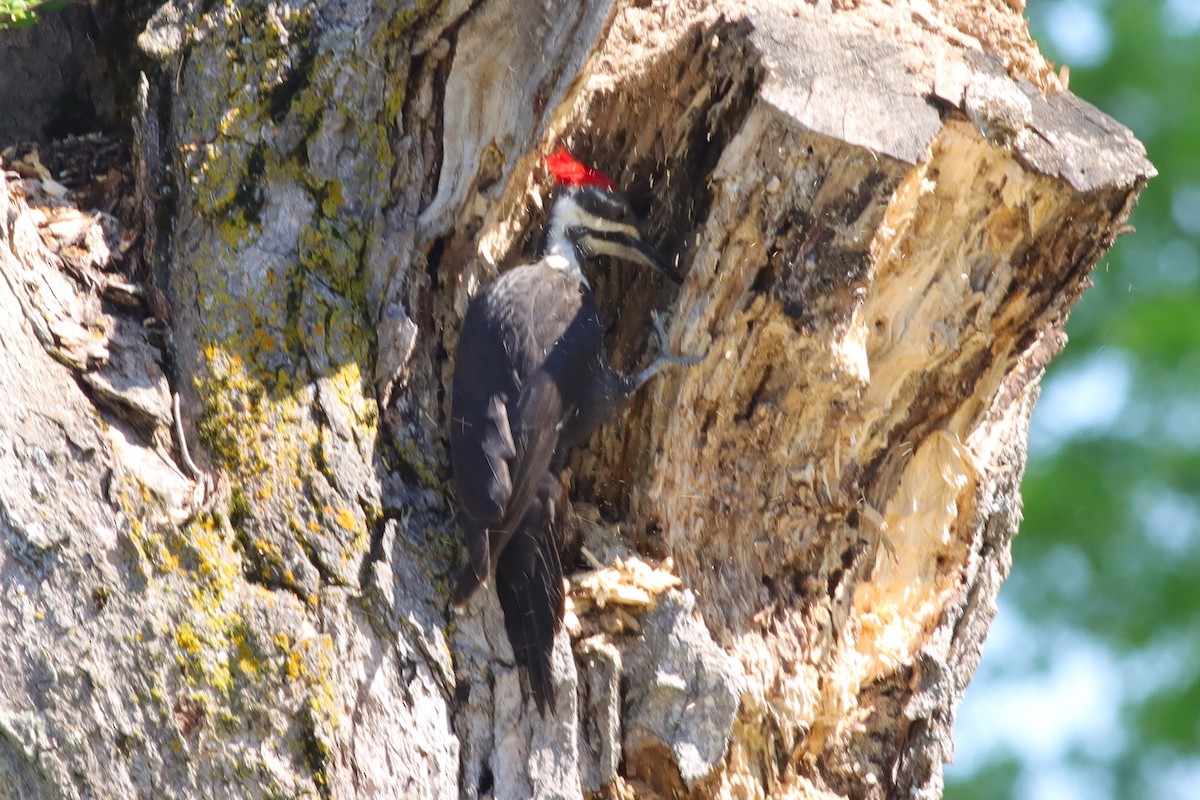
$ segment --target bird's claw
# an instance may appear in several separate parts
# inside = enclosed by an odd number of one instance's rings
[[[652,314],[652,320],[660,352],[659,359],[669,364],[681,366],[694,366],[702,362],[707,356],[708,351],[696,356],[685,356],[681,354],[672,353],[669,347],[668,336],[660,313],[656,309]]]
[[[635,375],[622,377],[626,392],[634,392],[653,377],[663,368],[667,366],[693,366],[700,363],[706,356],[707,352],[699,356],[684,356],[671,353],[668,344],[668,338],[660,315],[656,312],[652,312],[653,324],[660,351],[659,356],[645,369]]]

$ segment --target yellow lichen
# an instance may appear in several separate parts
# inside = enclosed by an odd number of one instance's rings
[[[287,657],[284,666],[284,674],[287,679],[291,681],[299,680],[304,675],[303,658],[299,651],[291,651]]]
[[[192,626],[188,623],[184,621],[176,630],[175,637],[177,646],[184,652],[191,656],[196,656],[204,650],[201,642]]]
[[[334,521],[342,528],[347,531],[353,531],[357,526],[357,522],[354,516],[349,510],[344,507],[339,507],[334,515]]]

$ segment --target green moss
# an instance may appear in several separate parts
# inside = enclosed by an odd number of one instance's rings
[[[334,216],[319,216],[301,231],[299,246],[299,258],[301,265],[325,278],[332,288],[360,306],[365,302],[365,278],[362,266],[362,258],[366,242],[364,222]],[[318,209],[331,201],[317,197]]]
[[[314,640],[309,640],[292,649],[293,656],[288,663],[288,669],[308,684],[310,690],[303,704],[303,719],[304,729],[298,741],[298,755],[310,769],[321,796],[329,796],[329,760],[333,750],[333,735],[339,726],[336,697],[332,671],[333,643],[327,635]]]
[[[267,424],[271,415],[266,390],[261,379],[255,376],[241,352],[211,344],[204,348],[206,368],[196,387],[206,404],[199,426],[199,433],[204,444],[223,466],[238,475],[256,475],[265,472],[269,465],[258,435]]]
[[[28,27],[38,22],[40,13],[60,10],[71,4],[68,0],[6,0],[0,0],[0,30]]]
[[[235,487],[231,493],[229,515],[230,523],[236,528],[241,528],[252,518],[252,510],[249,502],[243,490],[239,487]]]
[[[267,104],[271,120],[277,124],[282,123],[291,110],[294,100],[310,85],[317,53],[309,38],[309,25],[300,23],[293,31],[295,38],[301,43],[299,52],[289,61],[286,71],[281,80],[267,91]]]
[[[177,153],[189,178],[195,207],[202,215],[217,218],[234,208],[248,225],[257,225],[265,198],[263,186],[268,153],[261,134],[279,114],[280,87],[288,85],[289,74],[307,74],[305,65],[311,63],[304,50],[294,50],[293,41],[307,42],[312,9],[299,9],[258,2],[243,3],[227,1],[207,11],[201,24],[188,35],[196,44],[190,84],[204,86],[202,91],[194,89],[188,93],[187,127],[196,133],[194,140],[182,142]],[[210,75],[206,65],[220,65]]]
[[[395,443],[395,451],[407,471],[426,487],[442,491],[443,483],[437,474],[433,463],[413,439],[405,437],[398,439]]]
[[[132,559],[129,567],[143,578],[174,573],[179,569],[178,557],[171,545],[174,528],[166,521],[170,516],[165,501],[135,477],[121,473],[114,476],[110,488],[110,495],[128,519],[128,541]],[[106,589],[102,602],[107,603],[108,594]],[[98,604],[102,598],[94,598]]]

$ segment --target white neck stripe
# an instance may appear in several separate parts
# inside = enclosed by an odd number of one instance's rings
[[[555,251],[547,254],[543,260],[546,265],[552,268],[560,271],[578,280],[590,289],[590,285],[582,271],[581,266],[571,257],[561,252]]]

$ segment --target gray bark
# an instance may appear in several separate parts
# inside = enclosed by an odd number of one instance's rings
[[[1063,345],[1063,321],[1154,170],[1130,132],[1065,91],[1008,3],[810,5],[744,0],[639,4],[489,0],[403,7],[356,1],[162,5],[137,41],[150,62],[131,105],[136,195],[123,237],[110,217],[70,213],[35,175],[3,180],[0,238],[0,537],[0,797],[581,797],[939,797],[955,709],[979,659],[1018,523],[1028,419],[1044,367]],[[673,349],[708,354],[699,366],[658,377],[572,461],[576,522],[604,568],[572,581],[573,609],[555,652],[559,715],[543,719],[525,698],[490,590],[459,617],[446,608],[447,583],[460,558],[443,432],[456,332],[469,298],[500,270],[531,255],[551,187],[538,159],[560,142],[611,175],[647,213],[654,239],[688,274],[680,290],[619,264],[593,274],[617,368],[646,359],[652,309],[667,312]]]

